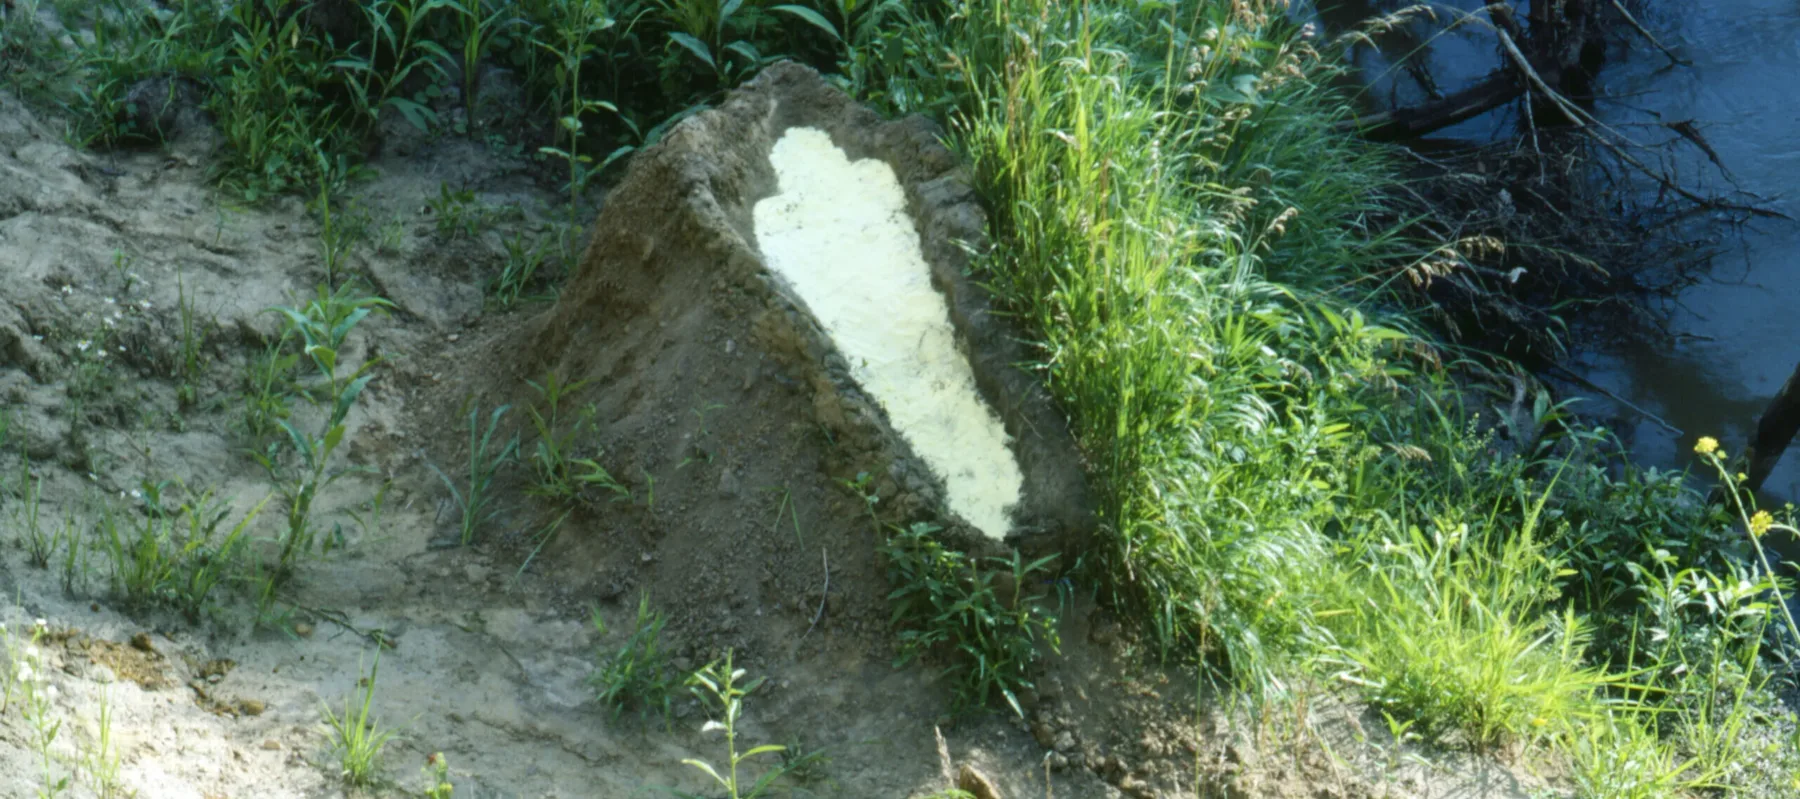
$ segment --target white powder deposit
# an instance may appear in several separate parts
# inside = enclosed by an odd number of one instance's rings
[[[779,180],[780,193],[755,204],[754,229],[765,260],[803,300],[850,363],[854,379],[882,405],[898,432],[946,483],[949,508],[994,539],[1009,530],[1008,509],[1019,500],[1023,479],[998,416],[978,395],[970,365],[957,349],[945,299],[932,285],[917,233],[906,214],[904,194],[890,166],[872,158],[853,162],[820,129],[792,127],[776,143],[770,158]]]

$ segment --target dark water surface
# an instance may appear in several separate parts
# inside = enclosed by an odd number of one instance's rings
[[[1762,219],[1739,231],[1727,231],[1710,272],[1667,304],[1674,343],[1628,343],[1577,355],[1576,371],[1683,430],[1679,436],[1653,423],[1640,422],[1630,436],[1632,453],[1640,463],[1677,467],[1690,463],[1693,440],[1702,435],[1714,435],[1733,452],[1742,451],[1757,416],[1800,361],[1800,223]],[[1644,9],[1639,19],[1692,66],[1670,67],[1668,59],[1639,42],[1628,57],[1616,60],[1600,75],[1599,94],[1619,100],[1600,104],[1597,115],[1610,122],[1643,122],[1653,113],[1668,122],[1695,120],[1739,188],[1768,198],[1762,206],[1800,219],[1800,3],[1795,0],[1662,0]],[[1683,147],[1672,158],[1677,173],[1697,184],[1723,190],[1733,187],[1696,147]],[[1800,502],[1800,452],[1790,452],[1763,488],[1771,498]],[[1595,399],[1595,405],[1617,411],[1615,403]]]
[[[1690,449],[1700,435],[1716,436],[1732,454],[1743,450],[1758,415],[1800,360],[1800,223],[1762,219],[1741,228],[1718,215],[1699,219],[1701,234],[1717,240],[1719,256],[1697,282],[1652,307],[1666,320],[1673,340],[1631,335],[1574,352],[1568,368],[1682,432],[1678,434],[1598,392],[1577,390],[1579,412],[1619,420],[1618,431],[1639,464],[1680,469],[1696,463]],[[1684,185],[1703,194],[1743,190],[1764,197],[1761,206],[1800,219],[1800,0],[1648,0],[1627,3],[1642,23],[1691,65],[1673,67],[1665,56],[1621,25],[1620,38],[1629,44],[1616,49],[1596,84],[1596,116],[1642,142],[1674,138],[1658,122],[1694,121],[1730,173],[1724,175],[1697,146],[1679,146],[1668,153],[1667,164]],[[1416,76],[1391,64],[1397,56],[1416,51],[1440,91],[1449,94],[1500,66],[1494,36],[1485,25],[1452,25],[1459,15],[1481,12],[1482,0],[1453,0],[1436,4],[1436,20],[1423,20],[1379,40],[1382,52],[1360,46],[1352,55],[1370,100],[1383,107],[1418,103],[1425,94]],[[1328,0],[1314,4],[1326,35],[1407,3],[1387,0]],[[1434,134],[1442,137],[1487,141],[1511,137],[1520,129],[1515,104]],[[1764,486],[1766,499],[1800,502],[1800,451],[1790,452]]]

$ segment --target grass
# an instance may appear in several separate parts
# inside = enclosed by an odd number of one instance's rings
[[[630,705],[636,705],[644,715],[654,711],[667,718],[672,714],[675,690],[680,686],[682,677],[676,674],[661,638],[666,621],[662,614],[651,610],[648,593],[640,597],[633,629],[616,651],[601,656],[598,670],[589,678],[600,702],[614,710],[615,717]],[[598,634],[606,635],[606,625],[597,613],[592,618]]]
[[[141,509],[124,510],[106,505],[98,525],[99,547],[109,563],[113,589],[126,604],[139,607],[160,603],[175,608],[197,622],[211,607],[215,590],[240,576],[249,541],[248,530],[269,499],[261,500],[228,529],[220,532],[230,513],[229,503],[216,498],[212,491],[190,492],[183,486],[172,491],[148,482],[137,493],[144,498]],[[171,494],[178,492],[186,497],[176,505]]]
[[[529,241],[522,231],[502,241],[507,256],[501,271],[492,278],[487,287],[487,296],[490,303],[502,309],[511,309],[523,300],[534,298],[527,293],[543,281],[539,271],[549,263],[556,248],[553,242],[547,240]]]
[[[461,488],[443,471],[432,465],[433,470],[451,493],[453,503],[460,512],[460,542],[464,547],[471,543],[480,525],[493,516],[488,506],[494,501],[490,491],[494,479],[501,469],[516,458],[519,443],[517,434],[504,442],[496,442],[494,438],[503,417],[510,410],[510,406],[502,406],[491,411],[484,431],[480,423],[480,408],[476,406],[470,408],[468,415],[469,445],[467,481]]]
[[[986,568],[959,552],[944,547],[932,537],[938,528],[921,523],[893,531],[881,551],[888,565],[892,621],[900,630],[900,664],[927,658],[947,661],[942,673],[951,681],[962,709],[977,708],[1002,699],[1018,716],[1025,716],[1017,694],[1031,686],[1032,670],[1038,661],[1040,644],[1055,652],[1060,647],[1055,614],[1042,607],[1043,594],[1025,593],[1048,573],[1053,556],[1026,563],[1014,552],[1012,559],[992,558]],[[1001,574],[1012,591],[1002,589]]]
[[[121,780],[121,755],[113,738],[113,716],[109,690],[102,688],[98,692],[97,713],[97,731],[91,747],[85,749],[80,756],[80,766],[86,773],[86,778],[90,788],[99,799],[111,799],[136,795],[123,787]]]
[[[612,501],[630,501],[632,492],[598,463],[599,447],[594,447],[594,457],[580,457],[578,452],[584,440],[594,432],[595,409],[590,405],[579,410],[571,423],[564,424],[563,408],[569,396],[580,392],[588,381],[565,382],[556,372],[549,372],[541,382],[526,381],[542,400],[527,410],[536,434],[534,446],[528,457],[533,473],[533,483],[528,492],[538,496],[561,501],[581,499],[589,488],[599,489],[611,495]]]
[[[383,751],[397,731],[379,727],[372,715],[373,698],[376,693],[381,649],[377,646],[372,667],[366,676],[359,679],[360,696],[354,693],[346,697],[343,712],[335,713],[329,705],[321,703],[321,708],[331,747],[340,764],[340,775],[345,782],[354,786],[368,786],[375,783],[379,775]]]

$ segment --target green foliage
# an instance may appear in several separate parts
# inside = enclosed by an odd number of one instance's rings
[[[529,241],[524,233],[518,233],[503,240],[506,256],[506,261],[500,273],[494,276],[487,288],[487,296],[490,303],[502,309],[510,309],[524,299],[529,298],[528,291],[542,282],[539,272],[550,260],[555,248],[554,243],[546,238],[533,242]]]
[[[535,495],[557,500],[579,500],[588,488],[600,489],[612,495],[612,501],[630,500],[631,492],[598,463],[598,450],[592,458],[579,457],[577,451],[583,439],[594,432],[594,406],[583,407],[576,415],[572,424],[563,425],[562,407],[567,396],[578,392],[587,384],[585,380],[567,384],[556,372],[549,372],[541,382],[527,382],[539,395],[543,403],[527,409],[538,438],[529,458],[533,472],[533,486],[527,490]]]
[[[438,233],[453,238],[478,236],[492,227],[505,216],[517,214],[517,209],[509,207],[499,208],[482,203],[471,188],[452,190],[448,183],[441,183],[439,197],[427,202],[428,207],[432,209]]]
[[[312,507],[321,492],[346,475],[369,471],[363,466],[332,467],[333,456],[348,434],[347,418],[381,360],[371,356],[345,375],[337,360],[352,330],[370,314],[392,306],[384,298],[362,295],[348,283],[334,291],[322,284],[304,308],[280,307],[269,310],[283,317],[285,328],[280,342],[299,341],[302,353],[315,369],[314,386],[298,393],[324,412],[315,432],[302,429],[286,417],[273,420],[285,437],[269,443],[263,451],[251,453],[278,488],[286,505],[286,525],[277,542],[279,553],[273,574],[279,579],[291,572],[299,557],[310,551],[318,537],[312,521]],[[323,544],[326,549],[343,541],[340,527]]]
[[[20,517],[19,524],[22,530],[22,542],[26,551],[28,563],[37,568],[47,568],[57,542],[45,530],[40,520],[42,477],[35,478],[30,474],[28,457],[21,468],[20,481],[23,496],[21,505],[14,511]]]
[[[636,704],[644,715],[654,711],[667,718],[671,715],[674,692],[682,680],[671,665],[669,656],[661,641],[665,620],[661,613],[651,611],[648,594],[641,595],[633,630],[615,653],[602,655],[597,671],[589,679],[601,704],[614,708],[615,717],[629,705]],[[601,636],[606,633],[605,625],[596,611],[592,622]]]
[[[493,515],[487,508],[492,499],[489,490],[495,477],[501,468],[515,459],[519,442],[517,434],[505,442],[496,442],[494,438],[502,417],[510,410],[510,406],[502,406],[492,411],[484,431],[480,423],[479,406],[469,409],[469,459],[467,483],[460,489],[450,477],[432,464],[432,469],[451,492],[453,501],[461,516],[460,542],[465,547],[471,542],[480,524]]]
[[[243,426],[250,437],[261,445],[266,444],[290,416],[293,396],[291,390],[294,373],[299,361],[300,354],[288,351],[290,340],[285,331],[283,335],[270,343],[264,351],[248,359],[241,396]]]
[[[1357,642],[1348,654],[1357,682],[1366,686],[1372,702],[1397,719],[1419,722],[1418,729],[1430,740],[1453,732],[1477,747],[1489,750],[1512,741],[1542,738],[1549,724],[1587,724],[1599,712],[1598,694],[1620,681],[1584,663],[1589,632],[1572,610],[1559,615],[1545,607],[1554,597],[1543,592],[1561,565],[1544,556],[1533,536],[1535,521],[1529,518],[1521,530],[1503,540],[1473,539],[1466,524],[1447,530],[1436,524],[1429,535],[1414,526],[1399,540],[1384,540],[1365,555],[1362,578],[1369,583],[1346,639]]]
[[[360,699],[354,694],[347,696],[342,714],[334,713],[331,707],[322,703],[321,708],[334,751],[337,755],[341,766],[340,775],[348,784],[367,787],[377,780],[383,749],[395,735],[395,730],[379,728],[372,716],[372,701],[375,694],[381,651],[377,646],[373,664],[367,676],[359,679],[358,686],[362,689]]]
[[[144,482],[140,493],[144,504],[139,513],[106,507],[99,523],[99,546],[110,562],[112,585],[125,602],[140,606],[164,602],[197,621],[210,607],[214,590],[236,576],[248,542],[247,530],[268,500],[261,501],[225,532],[219,532],[230,513],[228,503],[217,499],[210,490],[195,494],[177,486],[184,498],[178,506],[170,507],[169,485]]]
[[[1039,642],[1056,651],[1060,645],[1054,614],[1042,606],[1045,595],[1027,592],[1047,576],[1051,556],[1025,564],[1016,551],[1010,559],[992,558],[986,570],[962,553],[947,549],[931,536],[939,529],[929,524],[918,524],[894,531],[882,550],[888,564],[893,623],[902,628],[900,665],[933,654],[942,654],[948,661],[943,673],[954,683],[959,702],[968,707],[981,707],[1001,698],[1018,714],[1023,715],[1016,692],[1031,685],[1031,672],[1039,657]]]
[[[784,753],[786,747],[779,745],[760,745],[741,753],[737,749],[738,726],[743,714],[742,700],[762,684],[761,677],[743,684],[744,670],[734,668],[732,653],[728,651],[722,661],[708,664],[689,678],[688,683],[691,692],[711,709],[719,717],[703,726],[702,732],[721,731],[726,739],[727,766],[723,774],[707,762],[690,758],[681,762],[707,775],[732,799],[750,799],[763,794],[785,771],[779,767],[768,769],[752,783],[745,785],[739,774],[741,764],[759,755]]]
[[[447,758],[440,751],[429,756],[426,765],[423,769],[431,783],[423,792],[424,799],[451,799],[455,788],[449,779]]]
[[[190,407],[199,401],[199,382],[203,375],[204,368],[201,352],[208,331],[200,319],[195,298],[188,294],[185,287],[185,275],[178,271],[177,275],[178,293],[178,311],[180,323],[180,343],[175,377],[180,381],[177,391],[178,401],[184,409]]]

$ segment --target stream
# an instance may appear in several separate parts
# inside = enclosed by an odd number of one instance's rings
[[[1670,337],[1628,337],[1586,344],[1570,356],[1565,367],[1634,407],[1585,388],[1560,385],[1561,395],[1579,397],[1575,411],[1612,422],[1634,460],[1641,465],[1676,470],[1698,465],[1691,446],[1702,435],[1715,436],[1733,455],[1743,450],[1762,410],[1800,361],[1800,338],[1783,323],[1800,313],[1800,222],[1760,219],[1739,227],[1723,216],[1700,218],[1708,238],[1716,240],[1716,258],[1697,280],[1651,308],[1666,324]],[[1800,102],[1800,4],[1792,0],[1651,1],[1627,3],[1641,23],[1690,65],[1678,66],[1621,22],[1615,37],[1629,44],[1614,47],[1597,81],[1595,116],[1641,140],[1658,141],[1673,135],[1641,123],[1694,121],[1730,175],[1723,174],[1699,147],[1684,145],[1667,150],[1666,164],[1683,185],[1702,194],[1724,194],[1737,188],[1758,196],[1758,206],[1800,219]],[[1483,24],[1452,25],[1460,15],[1480,14],[1481,0],[1453,0],[1434,4],[1435,21],[1422,20],[1378,39],[1384,53],[1362,45],[1351,52],[1359,79],[1378,108],[1412,105],[1425,98],[1421,78],[1447,93],[1469,85],[1500,65],[1493,35]],[[1328,36],[1406,3],[1344,0],[1318,3],[1313,15]],[[1491,141],[1516,135],[1518,123],[1515,103],[1432,134],[1444,138]],[[1800,502],[1800,452],[1790,452],[1763,485],[1763,502]],[[1395,66],[1390,58],[1417,51],[1415,70]],[[1695,469],[1696,485],[1711,485],[1711,478]]]

